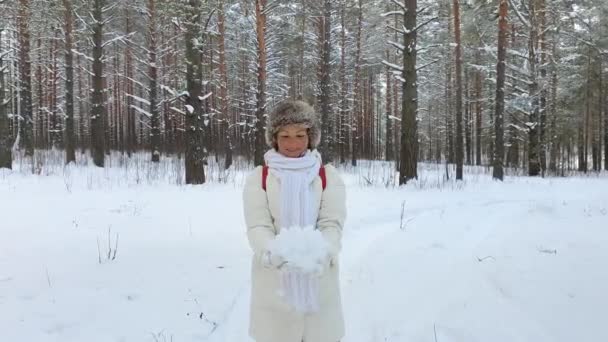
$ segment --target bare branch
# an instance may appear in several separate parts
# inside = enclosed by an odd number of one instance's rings
[[[387,28],[391,29],[399,33],[404,34],[407,32],[398,29],[392,26],[388,25],[387,24]]]
[[[490,256],[486,256],[481,258],[477,257],[477,260],[480,262],[482,262],[487,259],[491,259],[489,258],[496,260],[493,256],[489,255]]]
[[[519,19],[522,23],[527,29],[530,29],[530,24],[523,16],[519,11],[513,2],[513,0],[509,0],[509,3]]]
[[[203,30],[203,31],[207,31],[207,28],[212,17],[216,10],[215,8],[210,12],[204,27]]]
[[[426,64],[416,68],[417,71],[419,71],[429,66],[438,62],[440,60],[435,60],[433,61],[432,61]]]
[[[120,2],[116,2],[108,6],[106,6],[101,10],[103,14],[104,13],[110,11],[116,7],[119,3]]]
[[[438,17],[434,17],[418,25],[417,26],[414,30],[415,31],[417,31],[424,26],[433,21],[438,19]]]
[[[418,47],[416,51],[419,52],[421,52],[428,49],[436,47],[441,47],[444,45],[440,44],[432,44],[421,47]]]
[[[401,3],[396,0],[390,0],[404,11],[402,12],[406,12],[407,10],[405,6],[405,4]]]
[[[603,52],[598,46],[598,45],[592,42],[586,40],[564,31],[565,32],[560,32],[581,42],[582,43],[596,50],[597,52],[605,54],[607,52]]]

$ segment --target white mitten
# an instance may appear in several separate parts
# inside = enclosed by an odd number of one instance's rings
[[[330,267],[332,258],[328,255],[323,258],[317,261],[315,273],[314,271],[313,274],[320,277],[321,276],[327,272]]]
[[[269,268],[273,268],[280,269],[284,267],[287,263],[284,259],[284,258],[279,255],[274,254],[267,250],[262,253],[261,258],[261,262],[264,267]]]

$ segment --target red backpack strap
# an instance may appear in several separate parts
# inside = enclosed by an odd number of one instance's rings
[[[265,192],[266,190],[266,181],[268,174],[268,166],[264,165],[262,171],[262,188]]]
[[[324,165],[321,165],[319,171],[319,175],[321,179],[322,183],[322,189],[325,190],[326,186],[326,178],[325,169]]]
[[[321,179],[322,183],[322,189],[325,190],[326,186],[326,176],[325,169],[324,165],[321,165],[319,169],[319,175]],[[264,165],[262,171],[262,188],[265,192],[266,190],[266,182],[268,174],[268,166]]]

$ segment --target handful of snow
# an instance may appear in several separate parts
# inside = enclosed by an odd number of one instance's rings
[[[273,241],[270,242],[269,251],[273,254],[281,257],[287,262],[287,266],[291,268],[295,268],[305,273],[318,273],[323,271],[324,264],[329,252],[329,247],[328,243],[323,236],[320,231],[311,226],[301,227],[296,226],[288,228],[283,228]]]

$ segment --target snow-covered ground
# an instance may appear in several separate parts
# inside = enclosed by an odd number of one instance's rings
[[[342,170],[348,189],[348,218],[344,231],[341,276],[347,334],[342,342],[499,342],[608,341],[608,330],[605,326],[608,298],[608,177],[601,176],[537,179],[508,177],[504,183],[494,182],[485,174],[465,175],[466,183],[442,182],[441,167],[420,170],[422,180],[400,189],[383,186],[382,173],[390,169],[363,171]],[[43,175],[32,175],[28,172],[0,170],[0,341],[23,342],[89,342],[174,341],[247,342],[250,250],[247,243],[242,213],[241,194],[244,171],[216,177],[226,180],[195,187],[180,185],[178,163],[162,165],[159,170],[145,175],[148,166],[129,169],[116,165],[103,171],[81,166],[65,169],[39,170]],[[378,185],[363,186],[369,180]]]

